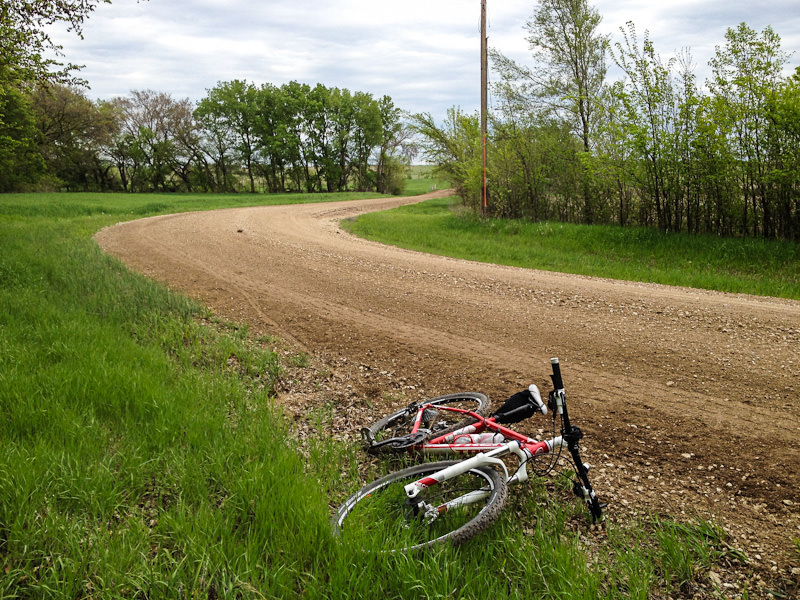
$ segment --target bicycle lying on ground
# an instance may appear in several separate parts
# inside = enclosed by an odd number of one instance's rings
[[[425,455],[473,455],[466,459],[422,463],[387,475],[365,486],[342,503],[332,520],[335,533],[364,541],[373,537],[373,543],[390,552],[423,549],[445,541],[457,545],[473,537],[496,520],[506,503],[509,485],[529,480],[528,465],[532,466],[537,475],[544,475],[555,467],[563,448],[567,449],[575,469],[574,492],[585,501],[594,522],[603,520],[603,509],[589,481],[588,468],[581,458],[578,446],[583,432],[570,422],[559,361],[553,357],[551,379],[554,387],[545,405],[535,384],[511,397],[501,407],[486,418],[490,403],[484,394],[470,392],[443,396],[411,405],[361,430],[364,443],[370,453],[420,452]],[[546,416],[548,409],[552,412],[554,434],[560,417],[560,435],[540,441],[506,427],[540,413]],[[519,464],[512,473],[503,458],[514,455]]]

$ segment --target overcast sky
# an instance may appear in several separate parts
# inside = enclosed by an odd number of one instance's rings
[[[67,61],[85,65],[82,76],[90,82],[89,97],[100,100],[125,95],[131,90],[150,89],[197,101],[218,82],[242,78],[257,84],[268,82],[279,85],[292,80],[390,96],[399,109],[430,112],[439,119],[453,105],[472,113],[479,108],[480,0],[151,0],[137,4],[136,0],[114,0],[112,5],[100,5],[86,24],[83,41],[62,31],[53,36],[64,47]],[[680,48],[689,47],[697,64],[698,81],[705,80],[707,63],[717,45],[723,45],[725,30],[743,21],[758,32],[769,24],[781,37],[783,50],[794,53],[790,60],[791,69],[800,63],[800,2],[794,0],[758,2],[751,0],[674,0],[656,3],[644,0],[589,0],[602,16],[601,32],[611,34],[613,42],[621,39],[620,27],[633,20],[641,37],[647,29],[658,53],[666,58]],[[523,64],[530,58],[524,25],[536,8],[535,0],[488,0],[489,45]]]

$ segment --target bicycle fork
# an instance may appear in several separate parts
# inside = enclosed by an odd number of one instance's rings
[[[492,492],[487,487],[469,492],[438,506],[433,506],[423,500],[413,504],[422,491],[476,468],[500,466],[507,484],[521,483],[529,479],[526,466],[527,460],[534,456],[530,451],[521,448],[519,443],[515,440],[484,453],[480,453],[407,485],[404,488],[408,503],[414,505],[415,514],[423,513],[423,520],[429,523],[439,515],[457,507],[464,506],[482,501]],[[549,453],[560,447],[568,448],[576,469],[576,479],[573,486],[574,493],[586,503],[595,523],[603,520],[602,507],[588,479],[588,467],[581,459],[578,446],[582,433],[578,427],[572,426],[562,435],[546,441]],[[500,458],[510,453],[514,454],[520,459],[520,466],[512,477],[508,477],[508,470],[505,464]]]
[[[584,500],[592,516],[593,522],[597,523],[603,521],[603,514],[602,510],[605,505],[601,504],[589,480],[588,475],[589,467],[583,461],[580,455],[578,444],[583,435],[582,431],[576,426],[569,425],[569,430],[564,432],[562,438],[563,440],[562,445],[567,448],[571,456],[576,469],[576,478],[573,482],[573,491],[575,495]]]

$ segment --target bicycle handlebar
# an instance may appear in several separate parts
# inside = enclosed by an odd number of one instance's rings
[[[552,373],[551,377],[554,387],[556,391],[563,390],[564,386],[560,368],[559,358],[555,358],[551,358],[551,362],[553,374]]]

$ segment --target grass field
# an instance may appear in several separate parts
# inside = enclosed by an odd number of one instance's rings
[[[721,530],[706,521],[678,524],[663,515],[628,525],[609,526],[606,536],[588,536],[584,510],[559,479],[519,492],[495,528],[459,549],[442,548],[422,556],[382,556],[335,540],[327,525],[334,506],[357,487],[357,466],[366,460],[356,446],[335,441],[326,434],[326,414],[309,415],[322,434],[304,447],[292,438],[272,394],[288,363],[305,364],[302,356],[283,357],[280,340],[251,337],[246,325],[221,321],[206,309],[134,273],[100,251],[90,236],[113,222],[154,214],[270,202],[319,201],[321,197],[75,195],[0,195],[0,598],[456,598],[645,598],[688,590],[726,552]],[[419,209],[450,213],[447,204]]]
[[[455,198],[446,198],[384,212],[365,215],[344,225],[356,235],[402,247],[460,258],[523,267],[626,280],[649,282],[731,292],[800,299],[800,244],[773,240],[724,238],[665,233],[649,228],[624,228],[613,226],[586,226],[556,223],[535,223],[494,219],[484,220],[459,213]]]

